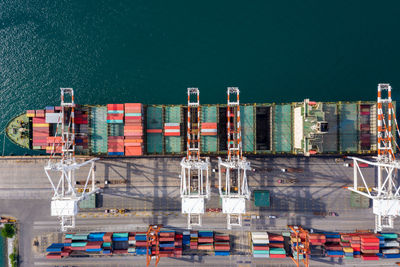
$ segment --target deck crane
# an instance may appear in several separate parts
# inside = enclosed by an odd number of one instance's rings
[[[242,226],[242,214],[245,213],[246,207],[246,199],[250,199],[250,192],[248,186],[246,173],[250,168],[250,164],[242,154],[241,124],[240,119],[239,90],[237,87],[228,87],[227,92],[227,159],[223,161],[219,156],[218,160],[219,192],[222,202],[222,210],[224,214],[227,214],[227,228],[230,229],[234,226]]]
[[[202,219],[201,217],[205,210],[205,199],[208,199],[210,194],[209,175],[209,171],[210,163],[209,158],[200,158],[200,113],[199,92],[198,88],[188,88],[187,93],[188,97],[187,126],[187,155],[181,160],[181,173],[180,177],[181,181],[180,188],[180,192],[182,200],[182,213],[188,215],[188,228],[191,229],[193,225],[202,226]]]
[[[75,107],[74,98],[74,93],[72,88],[61,88],[61,111],[57,125],[56,136],[59,129],[61,130],[61,143],[53,143],[51,155],[47,164],[44,168],[45,172],[54,192],[51,202],[51,215],[59,217],[61,224],[61,231],[65,231],[69,228],[75,228],[75,216],[78,212],[78,202],[97,192],[99,189],[95,187],[95,162],[98,158],[94,158],[78,164],[75,158],[75,134],[74,111]],[[82,193],[77,192],[75,184],[75,172],[80,168],[87,165],[90,167]],[[60,153],[62,158],[60,158],[54,156]],[[91,179],[91,189],[88,185]]]
[[[301,262],[303,262],[304,266],[307,267],[309,266],[309,262],[310,248],[309,240],[308,231],[299,226],[288,225],[288,226],[293,232],[295,234],[296,242],[295,241],[296,247],[295,249],[296,253],[296,257],[290,256],[290,257],[297,267],[299,267]],[[301,236],[304,236],[304,242],[301,241]],[[300,255],[302,255],[302,259],[300,259]]]
[[[355,157],[348,157],[353,160],[354,176],[354,182],[353,187],[348,187],[348,189],[369,198],[373,200],[373,212],[375,215],[375,232],[381,231],[385,228],[393,228],[394,222],[394,218],[400,215],[400,189],[397,175],[400,168],[400,163],[395,157],[395,146],[398,148],[396,141],[396,134],[392,135],[392,123],[396,124],[397,133],[400,137],[399,129],[397,123],[391,97],[391,88],[390,84],[384,83],[378,84],[377,109],[377,129],[377,146],[378,154],[375,161],[366,160]],[[360,167],[361,164],[367,164],[376,168],[376,172],[377,177],[367,177]],[[376,185],[371,185],[376,181]]]

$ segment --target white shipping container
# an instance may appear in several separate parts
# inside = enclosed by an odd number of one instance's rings
[[[384,243],[384,247],[399,247],[399,242],[395,241],[385,241]]]
[[[48,123],[58,123],[61,119],[60,120],[61,116],[61,113],[46,113],[45,116],[45,122]]]
[[[382,249],[382,253],[385,254],[399,254],[399,252],[400,250],[396,248],[391,248],[393,249]]]
[[[163,124],[167,127],[176,127],[180,126],[180,123],[165,123]]]
[[[252,238],[252,243],[255,244],[269,244],[269,239],[257,238]]]

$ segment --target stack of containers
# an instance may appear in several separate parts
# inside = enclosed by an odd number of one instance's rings
[[[213,235],[213,231],[198,231],[198,250],[211,251],[213,250],[213,241],[214,243]]]
[[[113,233],[112,232],[108,232],[103,235],[103,241],[104,241],[102,245],[103,249],[103,254],[107,254],[108,255],[112,254],[112,237]]]
[[[55,258],[68,257],[71,253],[70,243],[64,244],[66,243],[53,243],[53,244],[49,246],[46,250],[46,252],[51,252],[47,254],[47,258]]]
[[[122,136],[108,136],[108,155],[121,156],[125,155],[124,154],[124,137]]]
[[[326,256],[331,257],[343,257],[344,254],[342,246],[340,244],[340,234],[338,233],[325,233],[326,241],[325,246],[326,252]]]
[[[94,242],[103,241],[104,241],[103,238],[106,233],[104,232],[93,232],[88,235],[88,241]]]
[[[32,119],[33,123],[33,131],[32,135],[33,135],[32,143],[33,149],[46,149],[47,147],[47,138],[49,135],[49,124],[45,122],[45,120],[44,116],[42,117],[36,117]]]
[[[164,123],[164,135],[167,136],[180,136],[180,123]]]
[[[128,253],[135,253],[136,251],[135,247],[136,243],[135,238],[135,234],[134,232],[130,232],[128,236]]]
[[[375,254],[379,253],[379,238],[374,235],[366,234],[368,235],[362,235],[361,238],[361,250],[362,254],[361,258],[364,260],[377,260],[380,258]]]
[[[147,237],[146,232],[136,232],[135,236],[136,250],[136,255],[146,255],[146,253]],[[151,253],[151,248],[149,248],[149,253]]]
[[[352,250],[353,248],[353,254],[354,258],[360,258],[361,256],[361,237],[357,234],[352,234],[350,235],[351,237],[350,243]]]
[[[53,106],[46,106],[45,108],[45,112],[48,113],[54,113],[55,109],[55,107]]]
[[[175,233],[175,244],[174,255],[175,257],[180,258],[182,257],[183,247],[183,234],[181,234]]]
[[[269,237],[267,232],[251,232],[251,245],[252,249],[253,257],[262,258],[269,258],[270,254],[269,253]]]
[[[184,231],[183,234],[182,242],[184,247],[186,248],[190,247],[191,240],[190,231]]]
[[[214,236],[214,244],[215,256],[229,256],[230,254],[230,244],[229,239],[230,241],[229,234],[217,234],[217,232]]]
[[[143,155],[143,124],[142,107],[142,103],[125,103],[125,119],[124,132],[125,140],[124,144],[125,148],[125,155],[130,156],[138,156]]]
[[[198,238],[199,236],[197,231],[191,231],[190,234],[190,249],[193,250],[197,250],[198,248]]]
[[[384,239],[384,244],[382,250],[383,256],[386,258],[400,258],[399,242],[397,241],[398,235],[394,233],[382,233],[381,235]]]
[[[102,250],[101,246],[102,248],[103,241],[88,241],[85,247],[87,253],[88,252],[98,252],[102,251]]]
[[[354,251],[352,247],[351,246],[351,242],[350,244],[351,239],[351,235],[345,234],[341,234],[341,238],[340,245],[342,246],[344,254],[344,258],[347,259],[353,259],[354,257]]]
[[[217,123],[215,122],[205,122],[201,123],[201,135],[206,136],[212,136],[217,135]]]
[[[326,236],[324,234],[316,233],[308,233],[309,241],[310,245],[315,246],[320,246],[325,244],[326,242]]]
[[[284,239],[282,235],[275,234],[269,233],[269,248],[270,258],[285,258],[286,256],[286,252],[284,248]]]
[[[45,116],[45,111],[43,110],[36,110],[35,113],[35,117],[40,118],[44,118]]]
[[[128,233],[126,232],[124,233],[113,233],[112,238],[113,250],[113,254],[123,254],[128,253]]]
[[[27,110],[26,113],[27,118],[28,117],[33,117],[31,118],[35,117],[35,110]]]
[[[107,107],[107,123],[123,123],[124,115],[124,104],[108,104]]]
[[[88,115],[81,110],[75,110],[75,115],[74,113],[75,119],[74,117],[75,124],[88,124]]]
[[[163,230],[165,231],[160,231],[159,236],[159,253],[160,257],[172,257],[174,256],[175,242],[175,231],[169,231]]]

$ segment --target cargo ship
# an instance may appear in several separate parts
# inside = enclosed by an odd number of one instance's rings
[[[250,155],[284,154],[301,155],[354,154],[371,154],[377,152],[377,102],[371,101],[345,102],[316,102],[307,99],[301,102],[283,103],[262,103],[240,104],[241,137],[243,153]],[[183,155],[186,151],[187,131],[187,105],[150,105],[139,103],[124,103],[126,104],[88,105],[74,104],[75,150],[77,154],[103,156]],[[9,121],[6,127],[6,134],[9,140],[22,147],[46,153],[61,152],[60,128],[56,126],[62,112],[62,106],[48,106],[40,110],[28,110]],[[200,105],[199,128],[201,154],[214,155],[225,154],[227,150],[227,104]]]

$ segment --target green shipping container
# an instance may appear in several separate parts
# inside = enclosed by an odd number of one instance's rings
[[[96,194],[93,194],[91,195],[85,199],[80,201],[79,204],[79,208],[82,209],[89,209],[96,208]]]
[[[255,191],[254,192],[254,202],[256,207],[270,207],[270,194],[268,190],[257,190]]]

